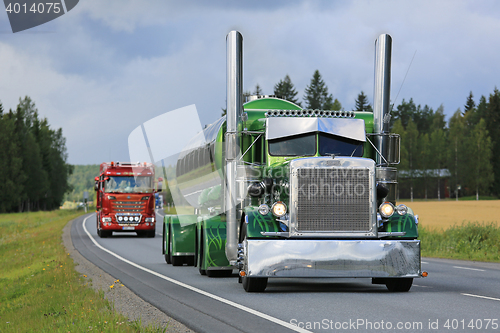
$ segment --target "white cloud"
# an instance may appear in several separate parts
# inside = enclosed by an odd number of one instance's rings
[[[416,56],[397,102],[413,97],[416,103],[427,104],[436,109],[443,102],[448,115],[463,105],[470,89],[478,99],[481,94],[489,94],[499,82],[500,70],[496,65],[499,52],[500,6],[494,1],[477,1],[473,6],[467,1],[427,1],[416,3],[392,1],[314,2],[281,2],[268,7],[260,3],[253,8],[247,3],[217,2],[212,7],[203,2],[127,1],[116,0],[80,2],[71,12],[43,27],[55,33],[22,33],[5,36],[0,45],[0,98],[6,108],[15,108],[19,97],[29,95],[53,127],[63,127],[71,163],[96,163],[110,159],[127,160],[127,136],[139,124],[165,112],[195,103],[204,123],[214,122],[225,102],[225,35],[232,29],[239,29],[244,37],[244,89],[252,91],[258,82],[265,93],[272,93],[274,85],[288,73],[302,97],[315,69],[319,69],[331,92],[348,109],[354,106],[354,100],[362,89],[371,99],[373,88],[374,39],[382,32],[393,35],[393,80],[392,97],[396,97],[415,50]]]

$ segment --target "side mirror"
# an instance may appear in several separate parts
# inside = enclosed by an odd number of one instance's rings
[[[400,162],[400,135],[398,134],[389,134],[388,139],[388,144],[387,161],[391,164],[399,164]]]

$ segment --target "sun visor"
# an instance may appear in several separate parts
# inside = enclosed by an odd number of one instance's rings
[[[363,119],[326,118],[300,117],[272,117],[266,119],[266,136],[268,140],[276,139],[291,136],[314,132],[322,132],[350,139],[364,142],[366,141],[365,130],[365,124]]]

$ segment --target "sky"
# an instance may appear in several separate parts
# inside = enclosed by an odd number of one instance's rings
[[[258,83],[264,94],[272,94],[274,85],[288,74],[302,98],[315,70],[319,70],[332,96],[338,99],[345,110],[353,110],[357,95],[362,91],[373,101],[374,61],[374,42],[381,33],[388,33],[393,37],[391,99],[397,106],[404,99],[436,109],[442,104],[448,118],[459,108],[463,109],[469,91],[473,92],[476,103],[481,95],[488,96],[500,83],[500,1],[469,1],[457,0],[411,1],[364,0],[342,1],[249,1],[81,0],[76,7],[63,16],[40,26],[13,34],[6,13],[0,13],[0,100],[6,110],[15,109],[20,97],[29,96],[35,102],[40,116],[47,118],[53,129],[62,128],[70,164],[98,164],[105,161],[129,161],[128,136],[139,126],[167,112],[195,104],[202,126],[218,119],[225,104],[226,58],[225,36],[233,29],[243,34],[243,89],[253,91]],[[168,125],[169,138],[164,145],[176,145],[171,138],[185,131],[184,126]]]

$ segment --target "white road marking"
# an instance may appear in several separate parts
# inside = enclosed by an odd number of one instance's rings
[[[182,287],[226,304],[275,323],[297,332],[308,333],[312,333],[312,332],[293,325],[289,323],[273,317],[266,314],[234,302],[215,295],[176,280],[163,275],[159,273],[141,266],[131,261],[126,259],[115,253],[105,248],[96,241],[88,231],[85,224],[87,220],[90,216],[85,218],[82,225],[84,230],[93,243],[99,248],[120,260],[146,272]]]
[[[421,261],[422,264],[428,264],[428,262]]]
[[[453,266],[453,268],[462,269],[468,270],[479,271],[483,272],[486,270],[471,268],[457,266]]]
[[[500,299],[499,298],[495,298],[483,296],[470,294],[465,293],[461,293],[462,295],[467,296],[479,298],[487,299],[491,300],[500,301]]]
[[[413,284],[413,286],[418,287],[428,288],[432,288],[434,287],[426,286],[425,286]]]

